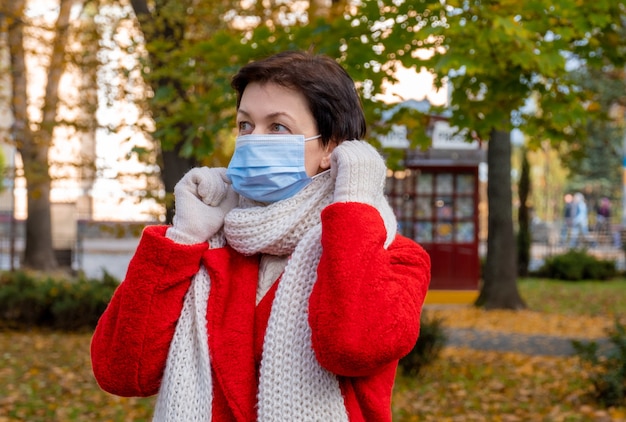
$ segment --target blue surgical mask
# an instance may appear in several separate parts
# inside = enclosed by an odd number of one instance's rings
[[[261,202],[275,202],[292,197],[310,183],[312,179],[306,174],[304,146],[306,142],[321,137],[319,135],[305,139],[304,135],[280,134],[252,134],[239,136],[236,140],[235,150],[226,173],[232,184],[233,190],[244,197]]]

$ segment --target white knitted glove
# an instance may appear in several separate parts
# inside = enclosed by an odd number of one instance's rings
[[[353,140],[341,142],[333,151],[331,155],[331,174],[335,179],[334,202],[359,202],[377,206],[383,198],[386,173],[386,166],[384,160],[374,147],[364,141]]]
[[[225,215],[238,204],[238,195],[234,192],[226,175],[226,168],[217,168],[199,167],[192,169],[184,175],[174,188],[175,200],[175,213],[172,226],[166,232],[166,236],[176,242],[182,244],[194,244],[206,242],[218,232],[223,226]]]

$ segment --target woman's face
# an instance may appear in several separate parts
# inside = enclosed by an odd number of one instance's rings
[[[300,134],[307,138],[313,137],[318,135],[317,125],[308,107],[305,97],[298,91],[273,83],[262,84],[254,82],[247,85],[242,95],[237,115],[237,124],[239,131],[239,135],[256,134]],[[334,146],[332,142],[326,147],[321,146],[319,139],[305,142],[305,169],[308,176],[312,176],[330,168],[330,154]]]

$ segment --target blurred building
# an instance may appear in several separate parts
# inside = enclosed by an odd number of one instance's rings
[[[389,171],[386,184],[386,194],[397,218],[399,232],[421,244],[431,257],[431,282],[426,303],[472,303],[479,294],[481,241],[486,237],[486,210],[485,175],[486,151],[482,142],[449,125],[447,115],[431,114],[429,100],[399,103],[397,108],[412,108],[429,117],[427,131],[431,141],[430,148],[424,149],[411,147],[406,126],[395,125],[389,133],[378,138],[384,151],[394,150],[394,154],[401,157],[401,170]],[[395,113],[396,107],[389,112]]]

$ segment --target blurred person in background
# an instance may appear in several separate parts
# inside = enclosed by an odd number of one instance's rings
[[[572,248],[583,246],[589,241],[588,224],[588,211],[586,202],[583,194],[579,192],[574,194],[572,205],[572,210],[573,212],[571,234],[569,246]]]
[[[598,238],[599,243],[602,239],[606,239],[610,242],[612,241],[610,220],[611,218],[611,203],[608,197],[602,197],[599,204],[596,209],[596,219],[595,232]]]

